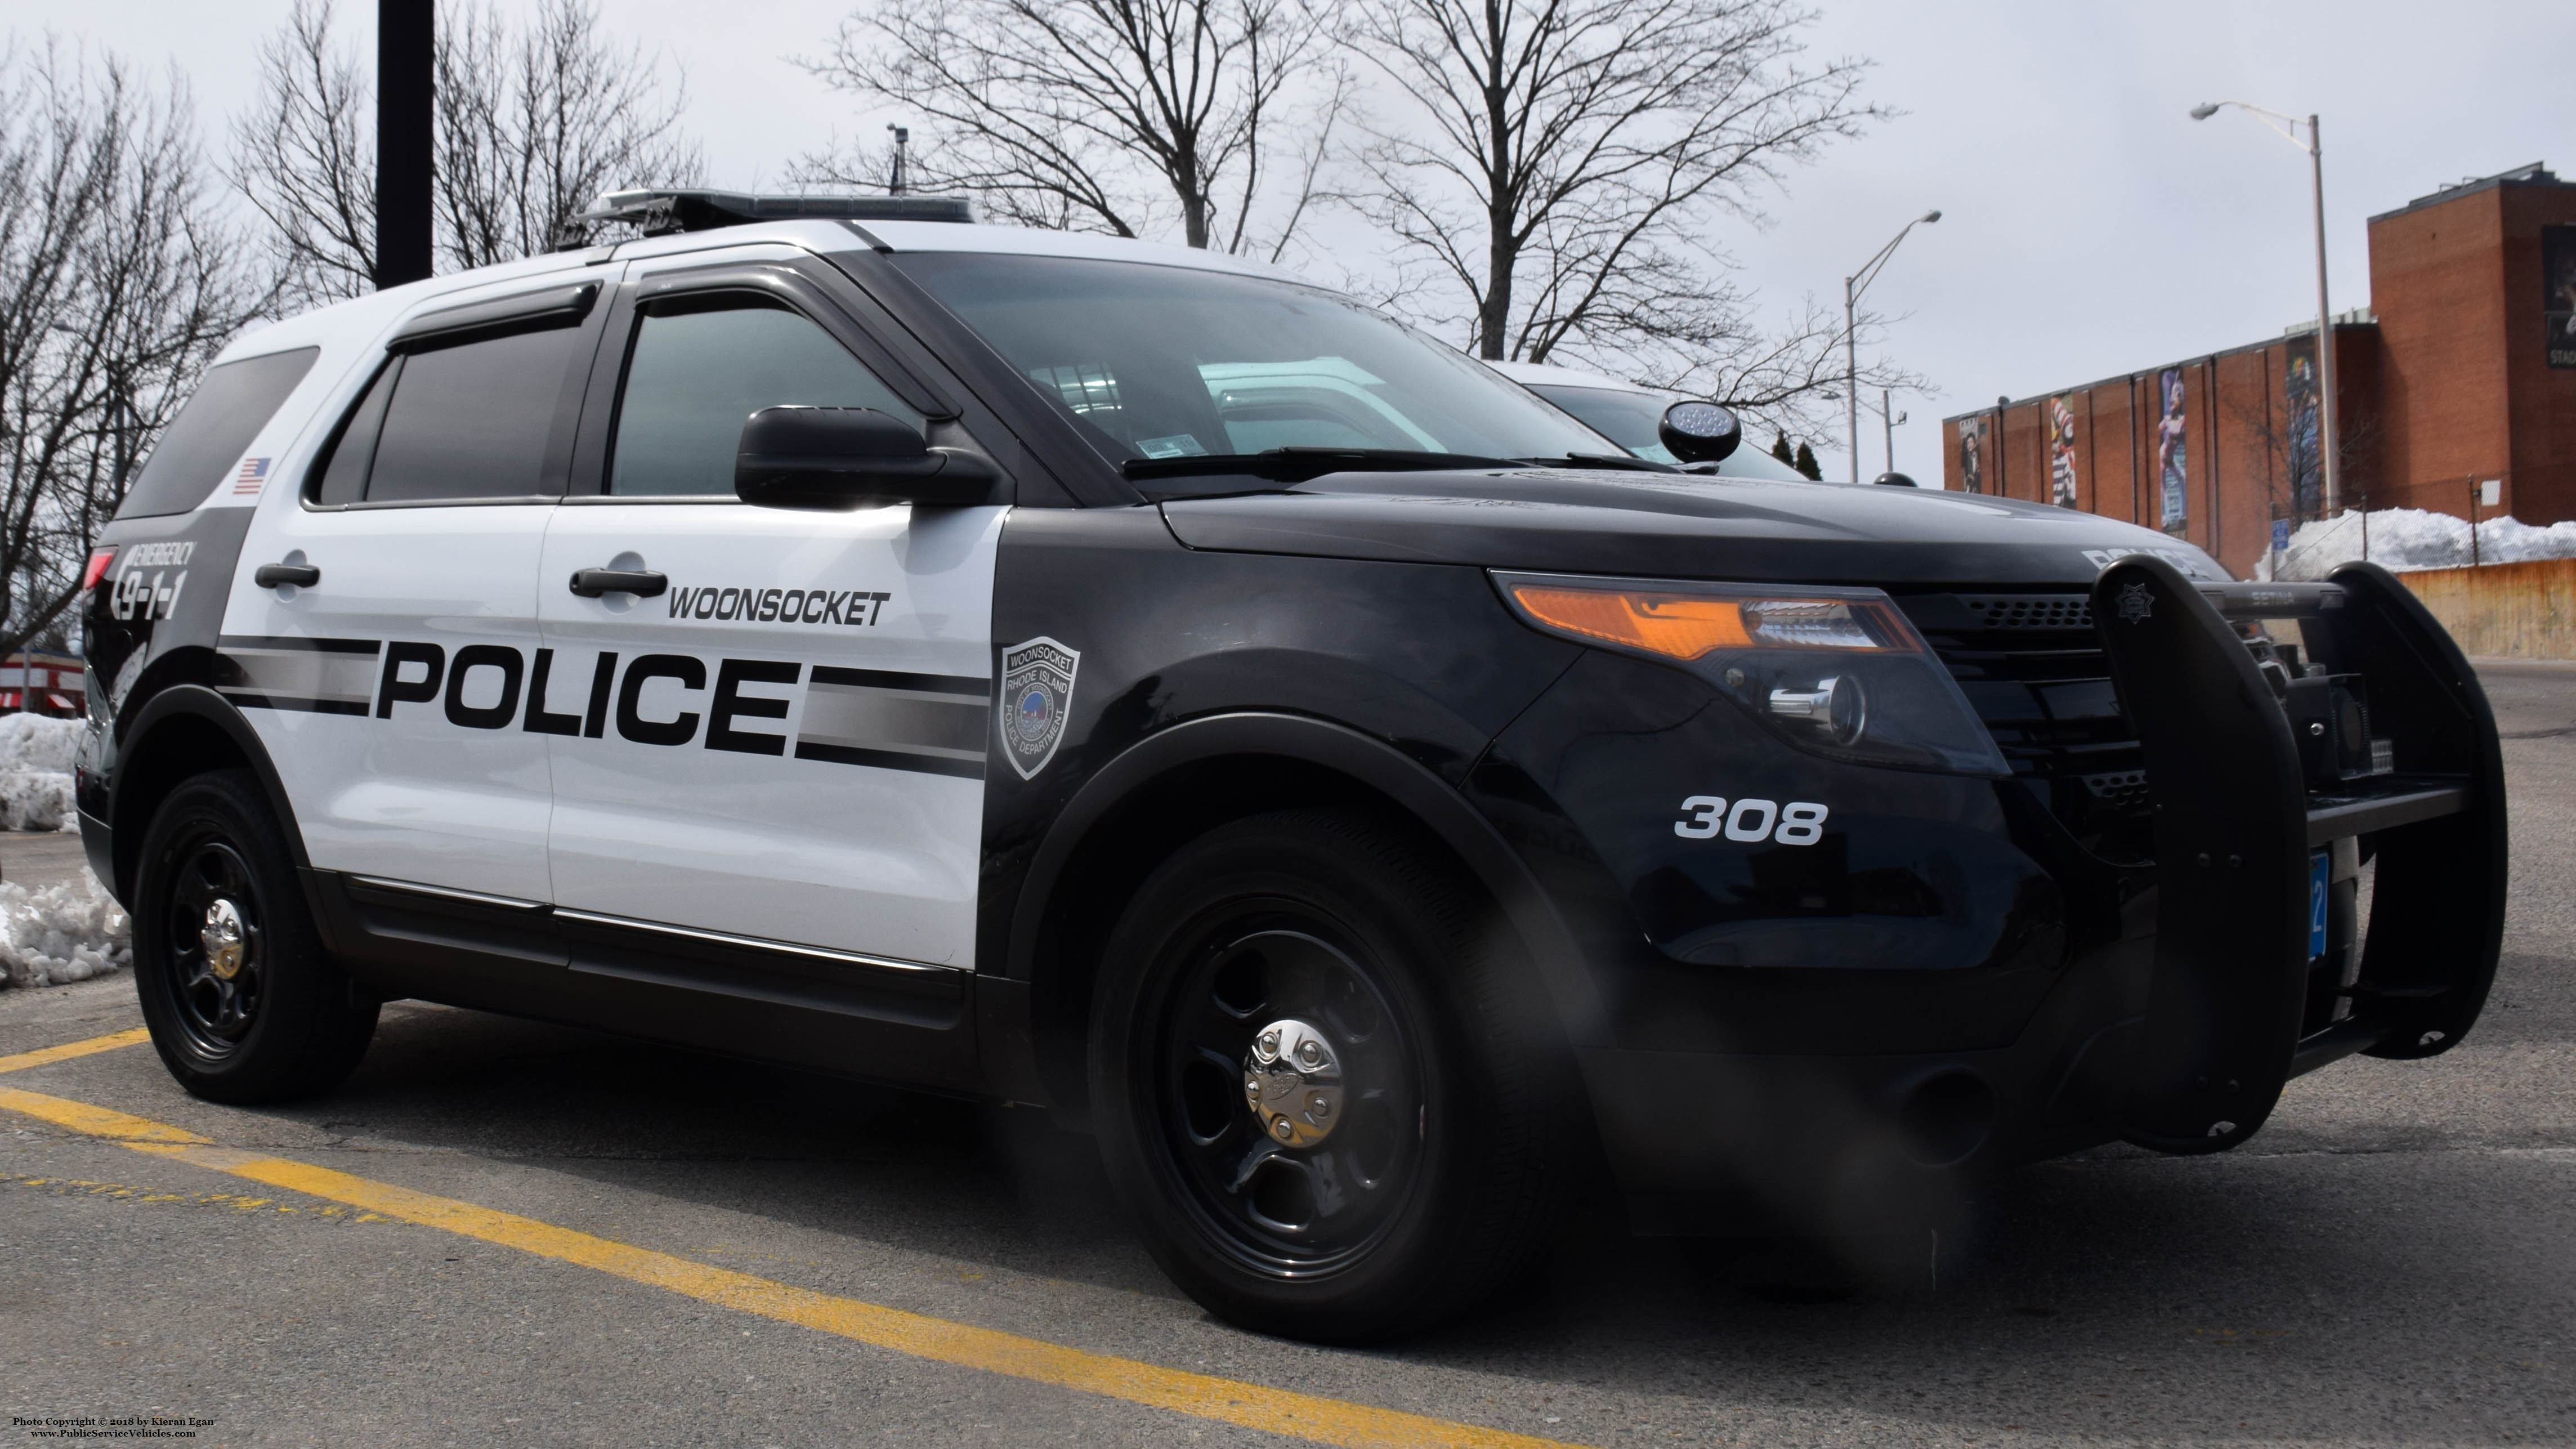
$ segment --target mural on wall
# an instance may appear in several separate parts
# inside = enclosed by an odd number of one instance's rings
[[[2187,509],[2187,442],[2185,374],[2181,367],[2164,368],[2159,378],[2160,417],[2156,429],[2156,471],[2160,497],[2159,524],[2165,531],[2180,533],[2185,529]]]
[[[2049,399],[2047,406],[2049,471],[2051,491],[2050,501],[2057,506],[2072,508],[2077,506],[2078,479],[2075,452],[2075,418],[2068,395],[2060,394]]]
[[[2301,520],[2316,517],[2322,505],[2322,481],[2316,339],[2313,335],[2291,339],[2286,346],[2284,390],[2289,424],[2285,441],[2293,515]]]
[[[1962,491],[1971,494],[1985,493],[1983,469],[1989,421],[1983,414],[1959,421],[1959,459]]]
[[[2576,225],[2551,225],[2542,227],[2545,329],[2547,340],[2547,366],[2554,368],[2576,368]]]

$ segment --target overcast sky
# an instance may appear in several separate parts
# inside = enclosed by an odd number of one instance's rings
[[[2196,124],[2184,113],[2201,99],[2241,99],[2323,119],[2333,307],[2368,304],[2365,219],[2449,182],[2542,159],[2576,176],[2576,101],[2566,68],[2576,55],[2576,5],[2566,0],[2454,0],[2438,6],[2378,0],[2076,4],[2061,0],[1830,0],[1813,30],[1813,51],[1873,58],[1872,96],[1906,114],[1837,149],[1766,204],[1773,221],[1720,238],[1767,301],[1786,309],[1805,293],[1839,301],[1840,279],[1914,215],[1938,206],[1944,221],[1916,231],[1874,288],[1871,303],[1901,316],[1887,343],[1893,357],[1933,380],[1934,396],[1896,400],[1913,421],[1896,431],[1899,468],[1937,479],[1939,416],[2259,339],[2314,311],[2306,158],[2250,117],[2232,111]],[[749,189],[776,180],[788,160],[839,131],[874,137],[881,125],[794,68],[786,57],[821,49],[848,0],[600,0],[607,25],[686,64],[691,102],[685,122],[704,142],[713,184]],[[190,74],[210,133],[253,98],[255,45],[290,9],[286,0],[0,0],[0,30],[23,44],[51,30],[156,66],[174,60]],[[1884,466],[1876,418],[1863,418],[1864,475]],[[373,3],[342,0],[353,33],[372,36]],[[1818,439],[1829,477],[1842,473],[1840,439]]]

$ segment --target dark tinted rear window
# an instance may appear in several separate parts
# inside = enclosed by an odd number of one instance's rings
[[[220,483],[228,480],[246,448],[312,366],[319,348],[310,347],[228,362],[212,368],[163,434],[132,485],[116,517],[127,518],[182,513],[195,508]]]
[[[327,505],[344,505],[362,500],[383,419],[404,359],[392,357],[373,383],[332,445],[315,493],[315,502]]]
[[[526,496],[546,492],[543,475],[549,441],[576,341],[588,334],[570,327],[511,334],[413,354],[405,358],[384,416],[365,493],[368,503]]]

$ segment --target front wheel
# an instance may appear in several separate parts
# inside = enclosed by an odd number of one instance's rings
[[[276,1100],[327,1088],[354,1068],[372,1038],[378,1012],[374,1002],[358,993],[321,945],[296,879],[282,829],[248,771],[224,770],[191,778],[172,792],[152,818],[139,859],[134,904],[134,967],[140,1003],[156,1049],[173,1076],[192,1094],[231,1104]]]
[[[1557,1206],[1570,1119],[1570,1075],[1525,966],[1482,897],[1446,859],[1399,827],[1358,812],[1297,810],[1232,823],[1182,848],[1141,887],[1109,941],[1092,1022],[1092,1102],[1106,1168],[1166,1272],[1209,1310],[1252,1329],[1320,1340],[1381,1338],[1426,1327],[1511,1284],[1543,1245]]]

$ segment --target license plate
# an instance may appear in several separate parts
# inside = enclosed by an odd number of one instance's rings
[[[2308,956],[2312,959],[2322,956],[2328,948],[2328,904],[2330,892],[2330,854],[2324,851],[2312,852],[2310,877],[2309,928]]]

